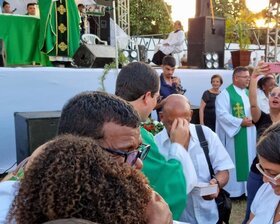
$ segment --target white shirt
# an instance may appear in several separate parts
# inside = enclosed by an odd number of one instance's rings
[[[192,189],[192,190],[188,195],[188,201],[185,209],[179,221],[185,221],[193,224],[198,223],[207,223],[212,224],[218,222],[218,213],[216,204],[215,200],[207,201],[200,197],[199,193],[196,189]],[[188,178],[188,174],[190,171],[188,167],[194,167],[197,177],[198,182],[209,182],[211,178],[206,159],[203,150],[200,146],[200,143],[195,130],[195,125],[190,124],[190,136],[191,134],[188,150],[185,150],[185,154],[188,158],[182,161],[182,165],[188,161],[188,165],[182,168],[187,169],[183,172],[187,174],[186,178],[188,185],[192,185],[196,183],[188,183],[193,180]],[[219,139],[218,136],[207,127],[202,125],[205,136],[208,143],[209,153],[210,160],[215,173],[217,172],[234,168],[234,165],[225,149]],[[161,153],[162,154],[167,157],[171,150],[178,150],[184,147],[176,143],[171,143],[168,135],[166,129],[161,132],[155,136],[155,140]],[[191,159],[190,161],[189,156]]]
[[[19,183],[18,181],[2,181],[4,182],[0,182],[0,223],[6,223],[6,218],[9,212],[10,208],[11,205],[14,199],[18,189],[17,190]]]
[[[252,203],[251,207],[251,211],[254,215],[254,217],[250,223],[251,224],[273,224],[274,214],[280,200],[280,196],[275,194],[274,191],[269,183],[264,183],[259,189]],[[280,222],[276,222],[279,224]]]
[[[170,33],[167,39],[163,40],[161,44],[162,44],[159,49],[160,50],[166,55],[173,53],[179,53],[183,51],[183,46],[185,38],[185,36],[184,31],[180,30],[176,32],[174,32],[174,31]],[[168,46],[164,46],[163,44],[167,44],[169,44]]]

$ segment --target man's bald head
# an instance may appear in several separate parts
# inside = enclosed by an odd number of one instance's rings
[[[165,113],[169,113],[170,111],[179,110],[191,110],[190,104],[188,99],[184,96],[180,94],[171,94],[173,95],[169,95],[164,101],[162,111]]]
[[[174,120],[179,118],[187,120],[189,122],[191,121],[192,113],[192,112],[189,101],[185,96],[178,94],[172,94],[167,97],[164,101],[164,102],[162,110],[159,115],[161,120],[166,128],[168,133],[169,133],[170,130],[173,122],[174,122]]]

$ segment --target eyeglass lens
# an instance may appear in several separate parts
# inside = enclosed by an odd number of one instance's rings
[[[280,97],[280,93],[276,94],[275,92],[273,93],[271,93],[270,96],[272,97],[276,97],[276,95],[279,99]]]

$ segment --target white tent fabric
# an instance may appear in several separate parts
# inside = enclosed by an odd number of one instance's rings
[[[114,40],[117,39],[118,48],[121,49],[126,49],[128,45],[130,38],[114,21],[111,17],[110,20],[110,38],[111,46],[115,46],[116,41]],[[118,38],[115,38],[115,26],[116,28],[116,37]]]

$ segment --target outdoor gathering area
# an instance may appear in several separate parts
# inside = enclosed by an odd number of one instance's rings
[[[0,0],[0,214],[0,223],[76,223],[203,224],[247,224],[280,223],[280,39],[280,0],[213,0]]]

